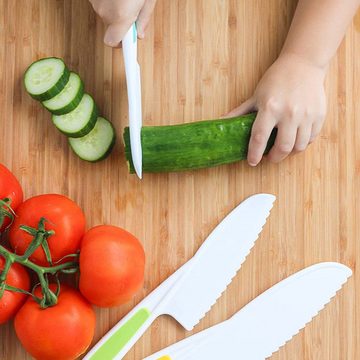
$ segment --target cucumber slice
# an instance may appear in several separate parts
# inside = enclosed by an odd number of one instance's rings
[[[76,108],[80,102],[83,96],[84,92],[84,88],[83,83],[78,74],[71,72],[68,82],[64,88],[59,94],[52,98],[43,102],[42,103],[45,108],[51,112],[56,115],[61,115],[66,114],[70,112]]]
[[[101,117],[98,117],[95,126],[91,132],[83,137],[79,138],[69,138],[69,143],[73,151],[82,159],[86,161],[93,162],[99,161],[107,157],[110,153],[115,143],[116,138],[114,129],[111,123],[107,120]]]
[[[62,115],[53,115],[52,120],[57,129],[67,136],[69,137],[76,138],[82,137],[88,134],[94,127],[96,123],[98,115],[98,110],[94,100],[91,96],[85,93],[82,98],[78,106],[72,111],[66,114]]]
[[[58,58],[44,58],[32,63],[26,71],[24,77],[24,82],[27,92],[34,98],[38,100],[43,101],[50,99],[58,94],[63,90],[69,79],[70,73],[64,62]]]

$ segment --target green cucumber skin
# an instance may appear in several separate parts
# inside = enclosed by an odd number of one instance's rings
[[[84,136],[91,132],[91,131],[95,126],[97,119],[99,115],[99,112],[96,104],[94,102],[94,107],[89,121],[85,127],[79,131],[75,133],[72,133],[64,131],[59,128],[55,125],[56,128],[62,133],[68,137],[75,138],[79,138]],[[52,120],[54,124],[53,117],[52,119]]]
[[[111,122],[108,123],[110,123],[113,130],[113,135],[112,142],[110,143],[108,148],[104,154],[99,158],[95,160],[91,160],[85,159],[82,157],[78,155],[78,154],[73,148],[71,144],[68,139],[68,141],[69,145],[72,150],[76,155],[76,156],[82,160],[87,162],[94,163],[101,161],[107,158],[111,153],[113,149],[116,142],[116,134],[115,129]]]
[[[34,94],[29,93],[30,96],[35,99],[41,101],[45,101],[50,99],[57,95],[63,90],[69,79],[70,75],[70,71],[67,67],[66,64],[64,70],[63,74],[56,84],[50,89],[47,91],[41,94],[34,95]],[[24,76],[24,80],[25,82],[26,75],[32,64],[26,69]],[[54,57],[51,58],[58,59],[62,61],[64,60]],[[38,61],[42,60],[43,59],[39,59]]]
[[[210,167],[231,163],[246,159],[247,155],[252,126],[256,117],[256,113],[250,114],[230,119],[224,119],[203,121],[184,124],[167,126],[143,127],[141,132],[143,171],[145,173],[172,172],[184,171]],[[130,173],[135,173],[131,153],[129,128],[127,126],[124,131],[125,155],[128,162]],[[274,143],[276,135],[276,130],[274,130],[269,140],[265,153],[268,152]]]
[[[72,101],[62,108],[54,110],[52,110],[48,108],[43,104],[44,107],[50,112],[55,115],[63,115],[68,113],[75,109],[79,104],[84,94],[84,85],[82,80],[80,78],[80,87],[75,97]]]

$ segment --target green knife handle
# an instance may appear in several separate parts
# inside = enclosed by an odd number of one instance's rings
[[[84,359],[93,360],[111,360],[117,357],[121,359],[152,323],[153,319],[150,319],[151,315],[150,311],[145,308],[140,308],[131,316],[119,322],[117,326],[115,326],[111,332],[101,340]],[[146,322],[148,326],[144,326]]]

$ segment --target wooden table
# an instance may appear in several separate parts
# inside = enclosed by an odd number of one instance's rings
[[[147,294],[192,256],[212,229],[228,212],[249,195],[260,192],[268,192],[277,195],[277,201],[268,223],[256,245],[227,291],[195,329],[193,334],[228,318],[255,297],[275,283],[306,266],[322,261],[339,261],[351,267],[355,273],[340,293],[312,323],[274,356],[274,360],[302,360],[307,359],[348,360],[360,358],[360,276],[356,271],[356,264],[360,262],[359,240],[360,232],[360,128],[358,116],[360,112],[360,14],[356,18],[330,67],[326,83],[329,104],[326,125],[317,141],[304,153],[290,158],[278,165],[264,162],[256,168],[251,168],[244,162],[206,170],[176,174],[145,175],[142,182],[126,171],[121,134],[128,122],[126,90],[121,51],[105,47],[102,42],[104,27],[86,0],[0,0],[0,161],[12,169],[23,185],[26,197],[44,193],[61,193],[69,196],[82,206],[87,216],[89,226],[106,223],[124,227],[141,239],[147,254],[146,280],[144,288],[131,303],[114,309],[97,309],[96,341]],[[143,84],[143,111],[145,124],[172,124],[219,117],[251,95],[259,79],[279,53],[296,6],[295,1],[227,0],[159,0],[147,37],[139,46]],[[86,84],[86,91],[93,95],[103,114],[112,120],[118,135],[117,146],[109,159],[97,164],[90,164],[79,160],[69,149],[65,137],[59,134],[51,123],[49,114],[25,93],[22,83],[23,72],[32,61],[43,56],[62,56],[71,69],[79,72]],[[164,317],[158,320],[129,353],[126,359],[140,360],[147,355],[189,335],[172,319]],[[30,359],[20,346],[11,324],[0,328],[0,358],[4,360]]]

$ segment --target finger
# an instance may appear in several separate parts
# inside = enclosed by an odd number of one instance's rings
[[[312,143],[316,138],[319,134],[322,128],[323,123],[321,122],[315,122],[312,127],[311,134],[310,138],[309,143]]]
[[[144,5],[139,14],[136,24],[137,24],[137,28],[138,36],[142,40],[145,36],[145,32],[152,15],[156,2],[156,0],[147,0]]]
[[[248,151],[247,159],[250,166],[256,166],[261,160],[263,156],[269,138],[272,131],[276,124],[276,120],[270,115],[266,112],[260,110],[258,113],[255,121],[252,128]]]
[[[255,100],[252,98],[251,98],[247,100],[238,107],[226,114],[223,118],[229,118],[246,114],[254,110],[255,104]]]
[[[129,29],[133,22],[134,21],[128,20],[120,23],[110,24],[107,28],[104,38],[104,43],[109,46],[114,47],[118,47],[123,38]]]
[[[278,131],[274,145],[269,153],[268,158],[271,162],[279,162],[286,158],[292,151],[294,147],[295,142],[297,133],[297,128],[296,126],[284,123],[280,123],[278,127]]]
[[[312,128],[313,127],[308,125],[306,126],[302,126],[298,128],[294,148],[294,152],[300,152],[305,150],[309,144]]]

